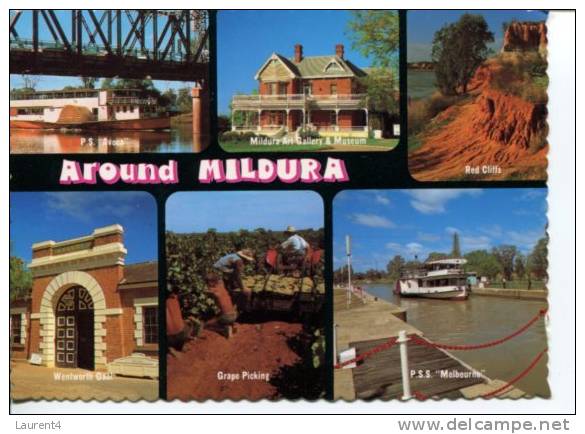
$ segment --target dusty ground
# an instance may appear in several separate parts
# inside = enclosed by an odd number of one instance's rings
[[[158,399],[158,389],[159,385],[157,380],[122,377],[113,377],[113,379],[97,379],[107,373],[98,371],[88,371],[80,369],[69,369],[49,368],[31,365],[25,361],[11,361],[11,398],[15,400],[48,399],[87,400],[96,399],[101,401],[106,400],[122,401],[127,399],[133,401],[143,399],[151,401]],[[55,374],[76,374],[80,375],[93,374],[91,380],[55,380]]]
[[[236,400],[242,399],[253,400],[276,398],[280,395],[276,386],[270,383],[283,368],[293,365],[299,361],[299,356],[290,348],[288,340],[302,332],[302,324],[277,321],[270,321],[256,324],[237,324],[235,333],[229,340],[214,330],[205,329],[199,338],[187,344],[178,357],[167,356],[167,390],[169,399],[196,400],[212,399],[217,400],[229,399]],[[245,373],[260,373],[269,379],[261,379],[244,378]],[[222,374],[231,374],[231,379],[219,379]],[[239,378],[232,378],[239,374]]]

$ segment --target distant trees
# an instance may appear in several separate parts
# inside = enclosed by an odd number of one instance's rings
[[[546,280],[548,276],[548,258],[547,260],[548,252],[548,236],[545,236],[538,241],[528,259],[528,266],[532,274],[538,279]]]
[[[491,279],[495,279],[497,275],[501,273],[502,268],[500,263],[495,256],[486,250],[477,250],[466,253],[464,257],[467,261],[466,268],[467,271],[475,271],[480,276],[485,276]]]
[[[11,255],[9,259],[9,292],[10,300],[13,300],[25,297],[30,294],[32,287],[32,276],[30,272],[26,267],[24,262],[21,258]]]
[[[443,95],[454,95],[467,92],[467,87],[476,70],[487,58],[489,51],[487,44],[494,41],[494,34],[490,31],[486,21],[481,15],[471,14],[463,14],[457,22],[445,25],[435,33],[432,46],[432,58],[435,63],[435,73],[438,86]]]
[[[157,99],[158,104],[162,107],[171,108],[181,113],[188,113],[192,111],[192,101],[189,86],[177,89],[170,88],[162,92],[155,86],[153,81],[149,79],[123,79],[103,78],[100,84],[100,88],[104,90],[109,89],[134,89],[139,90],[144,98],[148,97]]]
[[[430,252],[426,260],[426,262],[431,261],[439,260],[448,258],[449,255],[446,254],[441,252]]]
[[[526,259],[522,253],[518,253],[515,259],[514,266],[514,273],[518,279],[524,279],[526,276]]]
[[[389,262],[386,267],[389,279],[395,279],[399,278],[401,269],[404,267],[406,262],[402,256],[396,254]]]
[[[492,253],[497,260],[500,264],[503,277],[507,280],[511,280],[514,269],[514,261],[515,257],[518,252],[516,246],[508,245],[504,245],[492,248]]]
[[[463,268],[468,272],[475,272],[479,276],[493,280],[502,277],[508,281],[533,279],[546,281],[548,264],[547,256],[548,237],[544,237],[539,240],[529,254],[523,254],[515,245],[502,245],[495,247],[490,250],[482,249],[475,250],[462,254],[458,234],[453,234],[453,248],[451,254],[440,252],[431,252],[427,255],[426,262],[444,259],[452,257],[462,257],[468,261]],[[401,255],[395,255],[388,261],[385,271],[372,269],[365,271],[356,271],[352,269],[352,275],[354,280],[364,279],[373,281],[381,279],[387,279],[394,281],[399,278],[402,270],[409,269],[421,269],[421,263],[417,260],[406,261]],[[343,266],[334,271],[334,283],[343,283],[347,281],[347,265]]]
[[[83,88],[88,89],[94,89],[99,79],[95,77],[80,77],[80,79],[82,83]]]

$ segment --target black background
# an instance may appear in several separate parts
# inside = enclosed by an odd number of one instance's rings
[[[210,45],[210,112],[211,138],[209,147],[201,153],[158,153],[100,154],[10,155],[10,191],[147,191],[156,198],[158,209],[159,294],[160,378],[160,398],[166,399],[166,343],[165,320],[166,279],[165,240],[165,203],[168,196],[177,191],[282,190],[311,190],[320,194],[324,202],[325,252],[325,273],[327,297],[325,307],[326,324],[333,325],[332,260],[332,201],[337,192],[347,189],[460,188],[491,188],[546,187],[546,181],[471,181],[419,182],[410,176],[407,161],[407,91],[406,10],[400,10],[400,53],[399,57],[401,130],[400,143],[390,152],[340,152],[318,153],[311,152],[285,153],[225,153],[218,144],[217,135],[216,31],[222,32],[216,25],[216,11],[212,10],[209,17]],[[350,181],[341,183],[287,184],[276,181],[270,184],[241,183],[233,184],[224,183],[198,184],[199,160],[213,158],[240,158],[246,156],[255,158],[315,158],[324,166],[328,156],[345,160]],[[119,182],[110,186],[100,181],[95,185],[59,185],[59,179],[64,158],[82,163],[86,162],[141,163],[166,164],[171,159],[177,161],[179,168],[179,184],[133,185]],[[327,399],[333,399],[333,369],[331,365],[333,341],[332,328],[327,328],[326,362],[329,367],[327,390]]]

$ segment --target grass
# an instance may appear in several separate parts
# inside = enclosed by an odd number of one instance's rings
[[[239,141],[232,141],[228,142],[220,142],[220,146],[227,152],[288,152],[311,151],[320,151],[330,149],[332,148],[330,146],[320,145],[251,145],[251,144]]]
[[[303,152],[335,150],[336,144],[310,145],[252,145],[243,141],[220,141],[220,146],[227,152]],[[360,146],[382,147],[390,150],[397,146],[399,139],[376,139],[368,138],[365,143],[356,144],[355,146]],[[350,144],[346,145],[340,144],[339,146],[349,147],[354,146]]]

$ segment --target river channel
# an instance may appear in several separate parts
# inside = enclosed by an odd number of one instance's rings
[[[481,343],[507,336],[526,323],[546,305],[545,301],[478,296],[471,295],[467,301],[434,300],[419,298],[404,298],[394,295],[390,284],[371,284],[363,286],[368,293],[386,300],[407,310],[407,322],[421,330],[427,338],[437,343],[458,344],[472,344]],[[451,351],[454,355],[491,378],[509,381],[523,371],[540,352],[548,346],[544,322],[541,318],[524,333],[502,344],[485,349],[466,351]],[[550,397],[550,390],[547,383],[547,361],[546,354],[528,375],[517,383],[517,387],[531,395]]]

